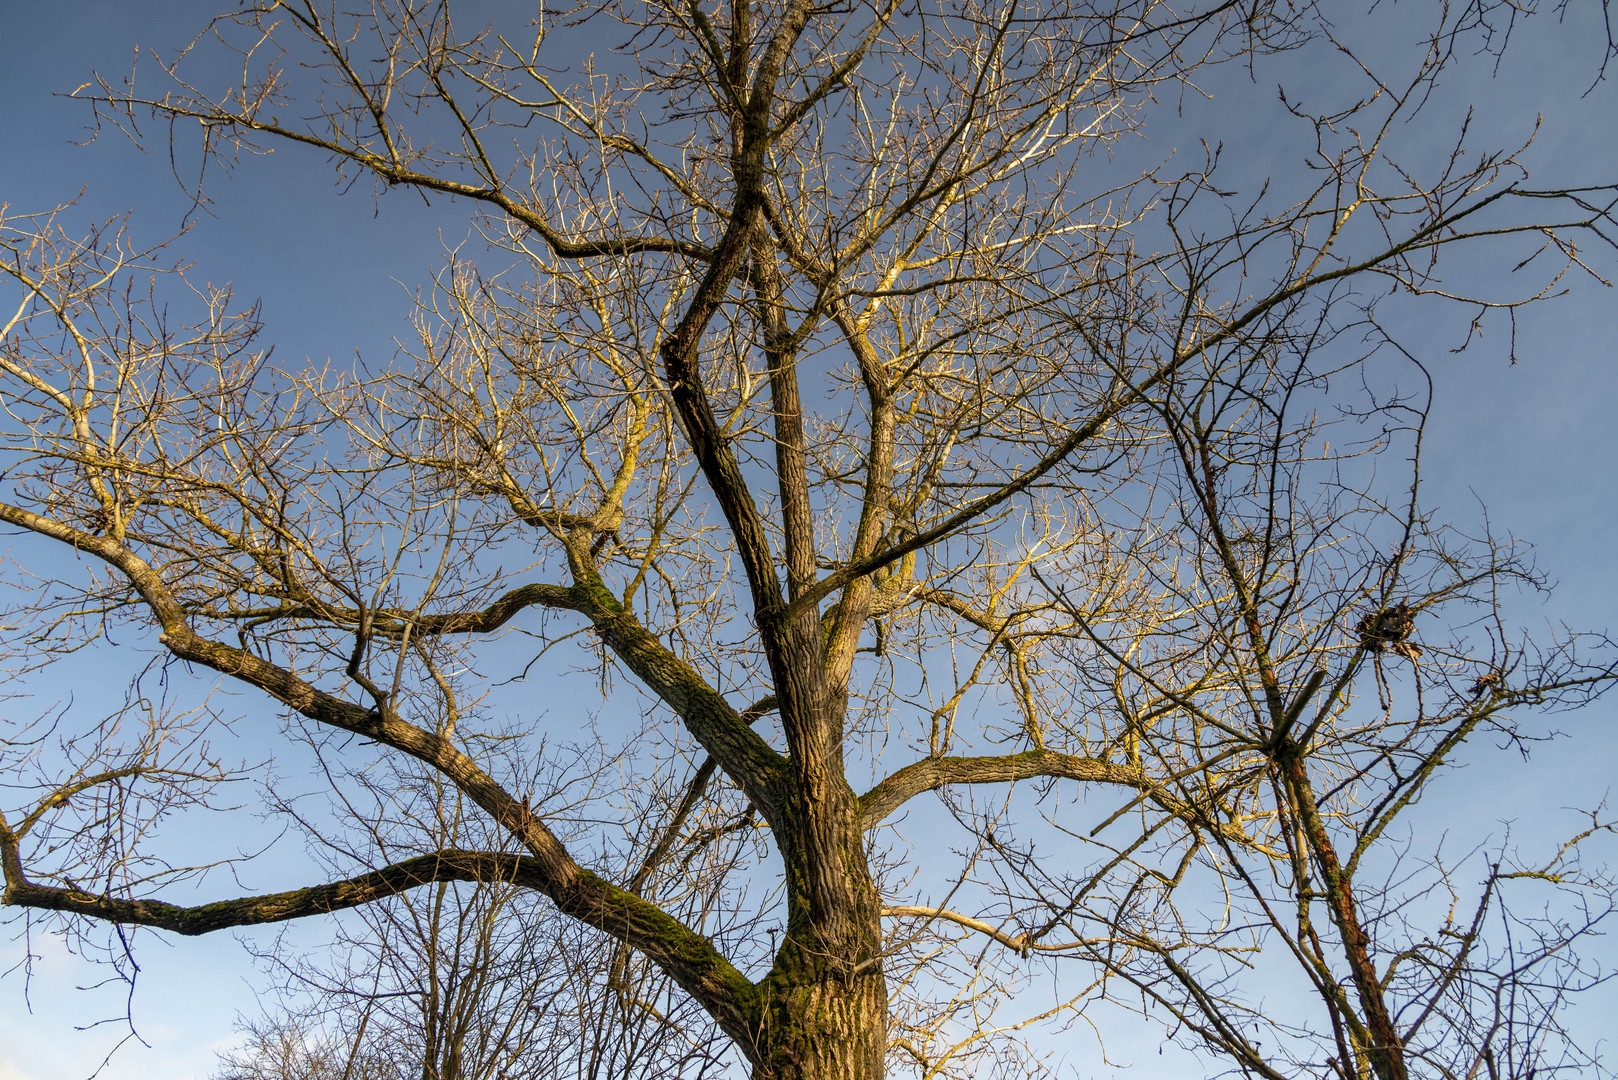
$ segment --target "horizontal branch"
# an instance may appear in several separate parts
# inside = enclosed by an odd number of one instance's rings
[[[14,841],[0,839],[6,886],[0,897],[5,905],[55,911],[121,924],[147,926],[190,936],[335,912],[383,899],[426,884],[451,881],[502,882],[532,888],[551,897],[563,913],[600,930],[647,954],[699,1001],[744,1050],[753,1045],[760,1010],[756,988],[706,939],[651,903],[577,867],[569,882],[558,883],[539,859],[498,852],[443,850],[341,881],[306,888],[189,906],[148,899],[128,899],[33,883],[23,874]]]
[[[1018,754],[992,757],[950,757],[928,758],[900,769],[879,783],[860,798],[860,814],[864,828],[873,828],[914,796],[949,785],[1004,783],[1039,777],[1053,777],[1120,785],[1139,791],[1150,791],[1154,786],[1139,767],[1112,763],[1045,750],[1034,750]]]
[[[915,795],[950,785],[984,785],[1045,777],[1121,786],[1140,792],[1140,801],[1148,801],[1192,827],[1213,830],[1234,843],[1252,844],[1256,841],[1234,824],[1217,820],[1198,806],[1172,793],[1164,784],[1149,778],[1141,768],[1046,750],[1033,750],[1018,754],[992,757],[950,757],[928,758],[905,767],[888,776],[859,799],[862,828],[873,829]]]
[[[122,924],[147,926],[189,936],[198,936],[225,929],[274,923],[356,907],[430,883],[457,881],[510,883],[540,888],[543,876],[535,859],[511,854],[450,849],[428,854],[348,879],[310,887],[191,906],[184,906],[153,899],[128,899],[91,893],[77,887],[63,888],[13,880],[9,866],[3,898],[7,905],[73,913]]]

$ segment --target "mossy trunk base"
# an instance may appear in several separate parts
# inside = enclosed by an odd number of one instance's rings
[[[884,981],[879,970],[863,972],[850,978],[833,975],[818,980],[774,988],[775,998],[767,1007],[767,1018],[759,1040],[760,1055],[753,1080],[878,1080],[882,1079],[886,1042],[886,997]]]

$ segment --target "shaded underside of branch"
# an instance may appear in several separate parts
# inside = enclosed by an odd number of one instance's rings
[[[339,911],[393,896],[421,885],[436,882],[505,882],[539,888],[544,878],[535,859],[512,854],[445,849],[340,881],[303,888],[191,906],[150,899],[129,899],[91,893],[77,887],[63,888],[9,880],[3,898],[7,905],[67,912],[124,924],[147,926],[189,936],[197,936],[224,929],[265,924]]]

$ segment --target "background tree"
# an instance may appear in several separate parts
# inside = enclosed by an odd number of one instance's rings
[[[529,889],[497,881],[441,882],[360,907],[334,922],[332,939],[317,946],[279,938],[260,956],[276,992],[261,1016],[244,1021],[245,1047],[222,1053],[219,1077],[418,1076],[426,1080],[516,1080],[520,1078],[703,1075],[720,1071],[726,1058],[722,1037],[699,1019],[695,1004],[654,967],[602,936],[544,909],[549,903]],[[352,825],[335,839],[312,835],[313,849],[336,875],[352,857],[355,836],[367,836],[365,863],[379,867],[408,858],[414,850],[497,846],[476,841],[482,819],[451,789],[438,782],[430,791],[413,790],[420,778],[383,772],[357,776],[344,806],[331,815]],[[659,892],[664,904],[699,925],[724,882],[711,850],[684,862],[678,879]],[[574,813],[600,798],[586,787],[563,783],[542,808],[554,816],[563,797]],[[550,766],[578,778],[588,777],[606,764],[557,753]],[[433,807],[432,820],[401,821],[400,814]],[[645,813],[655,821],[659,812],[653,797]],[[666,877],[653,866],[645,877]]]
[[[210,96],[173,60],[157,96],[104,82],[90,95],[108,123],[199,122],[209,165],[284,143],[324,150],[346,177],[465,200],[492,254],[456,254],[423,296],[413,340],[390,365],[345,371],[273,367],[226,292],[198,288],[199,320],[183,329],[139,282],[164,267],[114,231],[74,240],[49,217],[7,218],[8,272],[19,299],[3,337],[10,456],[0,518],[97,566],[86,579],[49,574],[13,617],[17,647],[41,663],[131,624],[164,650],[166,679],[201,672],[280,703],[344,799],[384,760],[398,800],[326,885],[187,907],[151,895],[201,868],[168,862],[146,834],[169,811],[204,806],[227,773],[202,742],[207,714],[163,711],[9,745],[19,798],[0,824],[7,903],[65,918],[194,933],[333,912],[464,881],[531,891],[616,944],[604,981],[640,957],[689,994],[759,1076],[881,1076],[890,1062],[929,1076],[1025,1068],[1001,1008],[1037,956],[1069,970],[1052,1023],[1123,987],[1234,1068],[1271,1075],[1513,1075],[1583,1061],[1555,1018],[1612,887],[1566,849],[1547,865],[1494,862],[1470,908],[1421,902],[1464,885],[1440,859],[1404,871],[1395,823],[1470,736],[1517,732],[1517,709],[1583,701],[1611,677],[1606,641],[1574,635],[1534,644],[1498,615],[1500,590],[1534,575],[1512,543],[1444,530],[1419,501],[1422,363],[1390,334],[1381,311],[1400,298],[1459,301],[1500,319],[1589,267],[1579,243],[1607,244],[1613,188],[1531,187],[1518,154],[1458,142],[1443,156],[1413,120],[1457,56],[1497,45],[1518,5],[1427,8],[1417,57],[1376,65],[1313,11],[1269,3],[821,6],[657,4],[572,13],[624,47],[580,62],[566,21],[463,31],[444,4],[263,4],[220,18],[195,48],[239,51],[240,82]],[[1123,173],[1102,154],[1220,64],[1311,48],[1355,57],[1362,82],[1340,103],[1293,111],[1316,139],[1309,168],[1245,193],[1224,188],[1218,158]],[[485,696],[491,642],[515,627],[550,647],[583,634],[616,760],[558,776],[528,700]],[[1294,959],[1320,1010],[1276,1013],[1236,978],[1252,956]],[[1578,916],[1488,937],[1505,892],[1541,882],[1573,892]],[[1453,245],[1540,276],[1511,296],[1473,295],[1438,276]],[[931,791],[960,832],[959,857],[911,862],[901,810]],[[463,835],[436,828],[437,807],[476,805],[486,825]],[[552,793],[634,777],[589,812]]]
[[[388,1072],[383,1063],[361,1057],[340,1039],[309,1031],[295,1022],[276,1024],[253,1024],[244,1029],[247,1039],[244,1046],[221,1055],[221,1067],[215,1077],[221,1080],[371,1080],[400,1074]]]

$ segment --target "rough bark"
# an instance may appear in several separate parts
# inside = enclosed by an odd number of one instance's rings
[[[812,973],[795,970],[794,965],[778,963],[776,971],[760,987],[763,1018],[759,1035],[759,1058],[753,1074],[754,1080],[871,1080],[882,1077],[885,1048],[887,999],[879,963],[849,974],[828,970],[822,965]]]

